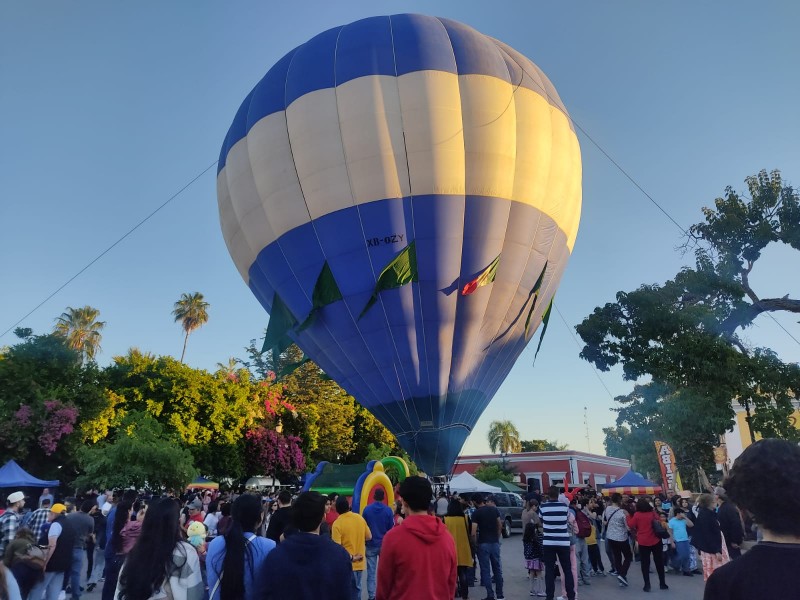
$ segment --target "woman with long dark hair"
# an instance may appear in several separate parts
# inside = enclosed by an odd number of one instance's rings
[[[113,553],[111,558],[107,560],[105,570],[105,582],[102,591],[102,600],[112,600],[113,598],[120,571],[126,555],[123,549],[124,541],[122,536],[122,532],[124,528],[130,521],[133,506],[133,502],[128,499],[123,499],[116,505],[110,540],[106,542],[111,546]]]
[[[639,547],[641,570],[644,582],[644,591],[650,591],[650,558],[652,554],[660,584],[660,589],[664,590],[669,589],[665,579],[665,573],[662,540],[655,532],[655,522],[660,522],[660,517],[646,498],[639,498],[636,503],[636,512],[627,519],[628,526],[635,534],[636,541]]]
[[[116,589],[116,600],[143,600],[165,598],[177,600],[201,600],[205,594],[199,558],[194,548],[182,539],[179,518],[180,508],[174,500],[166,498],[157,501],[148,507],[139,538],[125,560]]]
[[[277,546],[273,540],[255,535],[262,519],[261,500],[256,496],[246,494],[239,497],[233,503],[231,513],[231,527],[225,535],[217,537],[209,544],[206,562],[209,592],[209,600],[235,600],[256,598],[255,574],[259,571],[268,553]]]

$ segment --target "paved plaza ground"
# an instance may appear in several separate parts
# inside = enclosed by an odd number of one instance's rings
[[[654,571],[651,575],[651,584],[654,589],[648,593],[642,590],[643,583],[639,563],[633,563],[628,578],[630,584],[629,588],[620,588],[616,578],[611,576],[591,578],[591,586],[582,586],[578,588],[578,600],[608,600],[613,599],[636,600],[655,599],[672,600],[702,600],[704,585],[702,576],[686,577],[667,574],[667,582],[671,589],[663,591],[658,589],[658,579]],[[516,600],[529,599],[529,584],[523,562],[521,534],[514,534],[503,542],[501,551],[505,585],[505,600]],[[476,586],[470,589],[470,599],[480,600],[486,596],[484,588]],[[93,593],[83,595],[88,600],[99,600],[101,587],[97,587]],[[367,599],[366,588],[366,577],[364,577],[363,599]],[[556,594],[560,595],[560,582],[556,581]],[[608,569],[607,558],[603,552],[606,569]]]

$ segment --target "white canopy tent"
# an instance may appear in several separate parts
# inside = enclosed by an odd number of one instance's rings
[[[467,472],[463,472],[449,480],[449,485],[450,491],[459,493],[478,492],[494,493],[502,491],[499,487],[489,485],[477,479]]]
[[[245,487],[249,489],[259,489],[273,487],[281,487],[282,483],[274,477],[259,476],[257,477],[252,477],[246,481]]]

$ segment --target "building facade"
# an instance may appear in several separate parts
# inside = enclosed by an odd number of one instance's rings
[[[734,421],[732,430],[726,432],[724,436],[725,448],[726,452],[722,458],[727,461],[727,466],[730,467],[736,459],[752,442],[749,425],[747,421],[745,408],[734,400],[732,407],[735,413]],[[793,414],[789,417],[790,422],[796,427],[800,427],[800,402],[793,401],[794,410]],[[755,437],[756,440],[761,439],[761,435],[756,432]]]
[[[545,491],[552,485],[564,485],[565,478],[569,477],[570,485],[580,483],[597,488],[615,481],[631,469],[629,460],[567,450],[566,451],[510,453],[506,455],[494,454],[459,456],[453,468],[453,476],[465,471],[473,474],[482,461],[503,463],[514,468],[520,486],[530,491],[535,490]]]

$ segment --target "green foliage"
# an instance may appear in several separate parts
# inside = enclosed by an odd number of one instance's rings
[[[521,448],[520,438],[518,430],[512,422],[507,419],[502,421],[494,421],[490,424],[487,436],[489,446],[492,452],[500,451],[504,453],[513,452],[519,452]]]
[[[88,305],[81,308],[68,307],[62,315],[56,319],[54,333],[64,338],[69,348],[76,350],[83,362],[93,360],[100,349],[100,345],[102,338],[102,331],[106,323],[96,320],[99,316],[99,310]]]
[[[623,406],[619,411],[618,425],[629,424],[631,435],[658,436],[673,445],[684,461],[705,465],[720,435],[732,426],[734,400],[753,411],[752,429],[764,435],[798,440],[798,431],[788,420],[800,386],[800,366],[783,362],[769,349],[750,347],[738,332],[750,326],[762,312],[785,311],[800,313],[800,300],[781,298],[762,298],[750,287],[749,274],[769,243],[783,243],[800,250],[800,198],[794,189],[784,185],[778,172],[762,172],[746,180],[751,199],[747,200],[728,187],[712,208],[703,209],[705,222],[691,226],[686,247],[695,249],[695,267],[686,267],[663,285],[647,284],[631,292],[617,292],[616,301],[597,308],[575,328],[585,343],[580,356],[605,371],[619,364],[627,381],[649,377],[653,382],[617,399]]]
[[[338,463],[352,464],[367,461],[370,444],[379,447],[387,445],[399,451],[399,445],[394,436],[370,413],[360,405],[335,382],[326,377],[313,361],[302,362],[303,352],[295,345],[291,346],[275,360],[266,361],[256,348],[255,339],[247,349],[249,360],[245,363],[262,376],[281,371],[289,364],[302,364],[280,379],[284,399],[292,405],[296,412],[296,418],[284,420],[284,432],[297,435],[303,439],[303,450],[310,469],[318,462],[325,460]]]
[[[31,334],[25,336],[19,343],[6,349],[0,356],[0,458],[4,461],[12,457],[40,477],[55,478],[74,471],[76,449],[82,441],[82,435],[76,430],[79,420],[95,418],[103,409],[106,402],[103,392],[103,376],[94,363],[82,364],[79,352],[68,347],[63,337],[52,334],[35,336]]]
[[[114,363],[106,371],[109,392],[113,395],[114,407],[101,417],[112,424],[131,410],[146,413],[155,419],[178,441],[192,451],[198,468],[202,473],[216,477],[227,476],[237,478],[245,475],[243,457],[232,458],[243,453],[243,436],[264,414],[264,406],[270,393],[276,393],[269,386],[251,382],[247,370],[232,378],[223,373],[214,374],[187,366],[170,357],[158,357],[131,350],[125,357],[116,357]]]
[[[509,482],[513,482],[513,469],[508,465],[504,468],[502,462],[494,461],[481,461],[480,465],[474,473],[474,477],[484,482],[486,482],[498,479]]]
[[[149,414],[132,410],[122,421],[111,442],[81,447],[78,451],[78,457],[83,473],[76,481],[76,487],[86,489],[92,487],[121,488],[130,486],[155,490],[166,489],[181,490],[198,474],[193,465],[193,455],[173,439],[159,422]]]
[[[557,441],[554,441],[542,439],[537,440],[524,440],[520,441],[521,452],[535,452],[558,451],[566,450],[568,445],[562,444]]]

